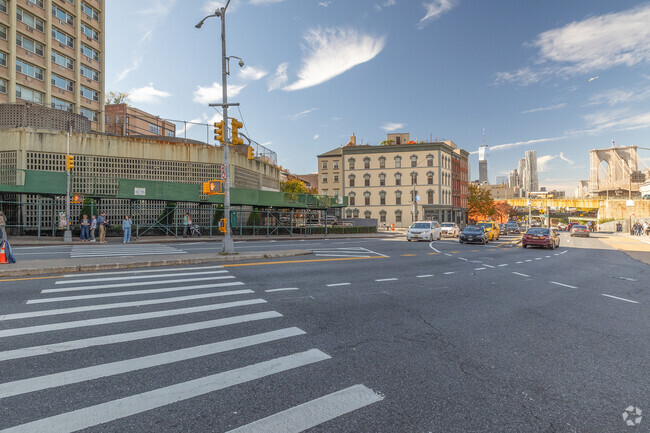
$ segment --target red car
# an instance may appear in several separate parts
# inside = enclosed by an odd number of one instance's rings
[[[560,245],[560,237],[556,232],[548,228],[537,227],[529,228],[522,238],[522,247],[526,248],[529,246],[536,246],[545,247],[550,249],[554,249]]]

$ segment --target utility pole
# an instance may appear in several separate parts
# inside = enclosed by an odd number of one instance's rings
[[[64,243],[72,243],[72,235],[70,227],[71,223],[70,191],[71,189],[71,170],[68,164],[70,153],[70,138],[72,125],[69,121],[69,125],[67,133],[67,140],[66,163],[66,173],[67,177],[66,190],[66,228],[64,234]]]

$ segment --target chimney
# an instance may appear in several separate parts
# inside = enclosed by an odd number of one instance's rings
[[[356,137],[354,133],[353,133],[350,138],[350,143],[354,146],[356,146]]]

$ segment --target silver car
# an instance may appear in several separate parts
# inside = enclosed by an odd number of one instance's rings
[[[441,224],[441,228],[442,234],[443,236],[454,237],[454,238],[459,236],[460,234],[460,229],[456,223],[450,222],[446,222]]]
[[[440,240],[442,232],[440,224],[436,221],[417,221],[411,225],[407,231],[406,236],[407,241],[415,240],[418,241],[423,240],[427,241]]]

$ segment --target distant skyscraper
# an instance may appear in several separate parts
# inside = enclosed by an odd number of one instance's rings
[[[517,169],[513,169],[509,174],[508,179],[508,186],[511,188],[516,188],[520,187],[519,174]]]
[[[532,192],[539,191],[539,187],[537,167],[537,158],[536,151],[532,150],[526,152],[524,160],[524,173],[522,177],[522,186],[524,190],[528,193]],[[521,159],[520,164],[521,166]]]
[[[479,183],[489,183],[488,177],[487,156],[487,147],[484,143],[479,149]]]
[[[523,188],[525,175],[525,160],[526,159],[522,158],[519,160],[518,167],[518,177],[517,181],[518,183],[517,187]]]

